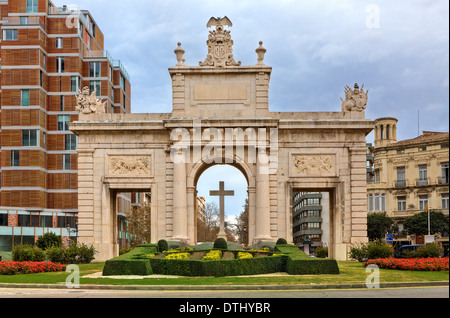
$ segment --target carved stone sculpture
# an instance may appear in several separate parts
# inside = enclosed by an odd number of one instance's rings
[[[215,26],[216,30],[208,31],[210,32],[207,43],[208,47],[208,53],[206,58],[204,62],[199,62],[199,66],[212,66],[219,67],[236,66],[240,66],[242,62],[235,62],[233,55],[233,41],[230,35],[230,31],[224,30],[224,27],[227,26],[231,27],[232,25],[231,21],[227,17],[221,18],[216,18],[212,17],[208,22],[207,27],[211,27]]]
[[[109,170],[111,175],[136,175],[149,174],[151,173],[150,164],[150,157],[122,156],[115,156],[110,158],[110,166]]]
[[[96,89],[90,95],[89,87],[85,86],[82,90],[78,90],[78,94],[76,97],[77,101],[77,105],[74,109],[84,114],[98,113],[103,114],[101,113],[106,113],[106,109],[107,101],[102,101],[96,98]]]
[[[368,95],[368,90],[364,93],[364,83],[362,86],[360,91],[358,84],[354,84],[354,91],[348,86],[345,87],[345,101],[341,97],[342,105],[342,112],[351,112],[353,111],[360,112],[364,111],[367,107]]]
[[[258,61],[257,65],[265,65],[263,61],[264,59],[265,54],[267,50],[262,46],[263,42],[261,40],[259,43],[260,46],[256,49],[256,52],[258,56],[257,61]]]
[[[185,53],[185,50],[181,48],[181,42],[179,42],[177,43],[178,47],[174,50],[175,55],[176,53],[177,60],[178,62],[176,66],[186,66],[185,61],[185,59],[183,57]]]
[[[293,161],[294,169],[297,175],[314,176],[328,176],[335,175],[335,155],[293,155]]]

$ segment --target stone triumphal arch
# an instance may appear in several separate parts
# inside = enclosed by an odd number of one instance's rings
[[[183,57],[184,53],[180,43],[175,51],[178,63],[169,69],[173,90],[173,113],[127,114],[106,114],[104,104],[86,90],[81,91],[77,98],[80,113],[79,120],[70,124],[70,129],[79,136],[78,151],[78,212],[79,241],[94,245],[99,252],[95,259],[105,260],[118,255],[115,194],[119,192],[141,191],[151,192],[151,234],[153,243],[162,238],[169,240],[186,240],[192,244],[196,243],[195,222],[195,188],[198,176],[213,164],[230,164],[239,169],[248,180],[249,212],[249,242],[274,241],[282,237],[292,243],[292,193],[300,189],[330,192],[330,257],[346,260],[349,243],[367,241],[366,209],[366,136],[373,129],[373,121],[364,118],[368,94],[356,85],[353,89],[347,86],[340,112],[269,112],[269,84],[272,68],[264,64],[265,49],[261,41],[256,51],[256,64],[244,66],[234,60],[230,31],[225,29],[232,23],[225,19],[210,19],[207,27],[213,27],[207,40],[208,50],[207,58],[196,66],[187,66]]]

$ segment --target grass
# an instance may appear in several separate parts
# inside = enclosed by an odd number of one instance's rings
[[[86,275],[102,271],[104,263],[79,264],[81,278],[80,284],[123,285],[255,285],[264,284],[268,285],[275,284],[335,284],[358,283],[365,283],[367,278],[370,273],[366,273],[364,266],[360,263],[356,262],[338,262],[339,267],[341,274],[335,275],[309,275],[257,277],[193,277],[171,278],[127,279],[95,278],[82,278]],[[380,282],[409,282],[432,281],[449,281],[449,271],[438,272],[401,271],[397,270],[380,269]],[[71,273],[61,272],[55,273],[46,273],[6,276],[7,275],[0,275],[0,283],[22,283],[49,284],[64,283],[67,277]]]

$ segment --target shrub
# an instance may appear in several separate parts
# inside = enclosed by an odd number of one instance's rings
[[[393,248],[389,245],[384,243],[376,242],[371,242],[367,243],[357,244],[351,246],[349,256],[353,259],[358,260],[360,263],[369,259],[388,258],[392,257],[394,253]]]
[[[46,255],[44,251],[38,247],[36,247],[36,246],[32,248],[32,256],[31,261],[36,262],[42,262],[46,260]]]
[[[40,273],[47,272],[64,271],[67,265],[56,264],[49,262],[21,262],[9,261],[7,262],[0,262],[0,275],[12,275],[19,274]]]
[[[24,245],[20,244],[15,246],[12,253],[12,260],[16,262],[20,262],[31,261],[33,256],[33,248],[31,245],[25,244]]]
[[[84,263],[85,264],[89,263],[95,258],[94,256],[96,252],[95,248],[91,245],[89,248],[86,244],[82,243],[81,243],[79,247],[79,259],[80,263]]]
[[[449,271],[449,257],[446,258],[425,258],[403,259],[397,259],[393,258],[387,259],[381,259],[369,260],[364,263],[365,267],[371,264],[374,264],[381,268],[386,269],[406,270],[415,271]]]
[[[328,247],[324,247],[320,246],[316,248],[315,252],[315,256],[319,258],[324,258],[328,257]]]
[[[280,238],[276,241],[276,245],[280,245],[287,244],[287,243],[286,239],[282,238]]]
[[[165,251],[169,250],[169,242],[168,244],[166,240],[159,240],[158,243],[158,251],[162,252],[161,253]]]
[[[222,256],[222,251],[220,250],[212,250],[206,254],[203,258],[203,260],[220,260]]]
[[[51,246],[53,247],[48,248],[45,252],[49,261],[51,262],[58,263],[64,263],[66,262],[65,257],[65,249],[61,247]]]
[[[242,259],[253,258],[253,255],[251,253],[245,252],[238,252],[237,257],[238,259]]]
[[[58,247],[62,245],[62,242],[61,237],[51,232],[48,232],[38,238],[36,242],[36,245],[43,250],[45,250],[50,247],[54,246]]]
[[[223,238],[217,238],[214,243],[213,249],[214,248],[218,249],[222,249],[226,250],[228,248],[226,240]]]
[[[79,263],[80,253],[78,245],[74,242],[72,242],[69,248],[65,250],[65,258],[67,263],[71,264],[75,264]]]
[[[189,258],[190,254],[191,253],[173,253],[166,256],[166,259],[171,260],[185,260]]]
[[[442,248],[439,244],[435,243],[428,243],[423,246],[419,247],[416,252],[416,257],[421,258],[436,258],[440,256],[442,252]]]

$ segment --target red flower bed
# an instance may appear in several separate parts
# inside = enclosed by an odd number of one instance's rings
[[[376,264],[379,268],[390,269],[404,270],[417,271],[449,271],[449,258],[447,257],[445,258],[422,258],[400,259],[393,258],[385,259],[375,259],[369,260],[364,263],[365,266],[372,264]]]
[[[66,270],[66,265],[49,262],[31,262],[27,261],[21,262],[9,261],[0,262],[0,275],[28,274],[33,273],[53,272],[62,271]]]

